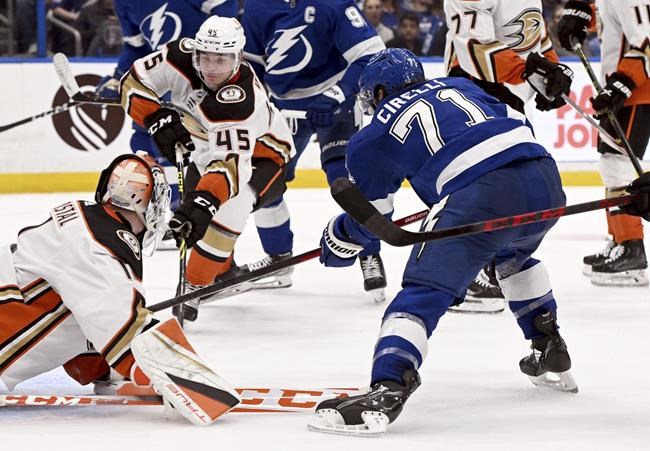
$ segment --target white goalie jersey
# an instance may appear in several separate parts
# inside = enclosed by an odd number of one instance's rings
[[[444,8],[448,29],[445,53],[445,64],[447,73],[458,66],[472,77],[494,83],[505,84],[508,88],[525,102],[532,98],[534,93],[532,89],[523,79],[526,57],[532,52],[537,52],[556,62],[557,58],[547,33],[543,17],[541,0],[444,0]]]
[[[251,177],[253,158],[269,158],[283,167],[294,154],[292,137],[285,121],[277,109],[270,103],[263,87],[248,64],[242,63],[237,76],[215,92],[209,91],[202,82],[192,64],[192,49],[187,38],[168,43],[163,49],[136,61],[131,69],[121,80],[121,98],[126,111],[141,126],[145,118],[160,108],[160,100],[166,93],[171,92],[172,102],[189,110],[199,122],[199,126],[184,120],[184,125],[192,135],[196,149],[191,155],[203,177],[197,188],[210,191],[223,203],[238,194]]]

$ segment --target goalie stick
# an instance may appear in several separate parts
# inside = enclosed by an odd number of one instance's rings
[[[19,126],[36,120],[47,116],[54,115],[67,111],[72,108],[80,104],[80,102],[74,101],[69,101],[44,112],[28,117],[12,123],[0,126],[0,133],[1,133]]]
[[[338,178],[331,184],[331,192],[334,199],[349,215],[380,239],[393,246],[406,246],[445,238],[454,237],[515,227],[530,223],[555,219],[562,217],[595,210],[629,204],[640,196],[636,194],[604,199],[568,206],[526,213],[443,229],[424,232],[410,232],[397,227],[377,210],[364,196],[358,188],[348,178]]]
[[[242,398],[241,403],[230,411],[236,413],[274,413],[311,411],[321,400],[337,397],[345,397],[361,394],[366,389],[356,388],[295,389],[249,388],[235,388]],[[0,407],[62,407],[85,406],[153,406],[163,405],[163,399],[159,396],[127,396],[105,395],[64,395],[6,394],[0,396]]]
[[[225,290],[241,284],[263,278],[282,269],[307,261],[320,256],[321,248],[319,247],[284,260],[279,261],[268,266],[251,272],[237,275],[229,279],[221,280],[198,290],[160,302],[146,308],[153,312],[157,312],[195,299],[202,300],[209,298]],[[399,219],[394,222],[396,227],[404,226],[415,222],[426,217],[430,210],[424,210]]]

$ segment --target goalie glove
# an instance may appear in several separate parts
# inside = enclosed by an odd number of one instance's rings
[[[555,63],[537,53],[532,52],[527,59],[523,77],[537,93],[535,100],[537,108],[542,111],[546,111],[561,107],[565,104],[564,100],[561,98],[561,94],[569,95],[571,85],[573,78],[573,71],[564,64]]]
[[[594,116],[601,120],[607,113],[608,109],[615,113],[623,107],[625,101],[632,96],[632,91],[637,87],[632,79],[620,72],[615,72],[607,77],[607,82],[603,89],[603,91],[594,98],[590,99],[593,107],[595,111]]]
[[[569,51],[573,51],[576,43],[582,44],[586,37],[589,25],[593,19],[593,15],[592,10],[589,4],[582,1],[570,0],[564,5],[564,9],[557,25],[557,33],[561,47]]]
[[[185,128],[177,111],[167,108],[161,108],[148,116],[144,120],[144,124],[148,132],[153,138],[161,152],[168,161],[175,165],[176,163],[176,147],[180,144],[183,154],[184,164],[188,163],[189,152],[196,150],[190,134]]]
[[[179,247],[182,239],[184,239],[188,248],[193,246],[204,237],[213,217],[217,212],[220,205],[220,201],[208,191],[196,191],[188,193],[181,206],[175,213],[168,225]]]
[[[327,267],[344,267],[353,265],[357,256],[364,247],[349,240],[343,231],[339,220],[343,215],[331,219],[324,230],[320,243],[321,249],[320,262]]]

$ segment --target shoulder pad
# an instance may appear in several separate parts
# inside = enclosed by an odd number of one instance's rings
[[[212,92],[201,102],[200,107],[205,116],[211,121],[215,122],[222,121],[244,121],[253,114],[255,106],[255,89],[256,79],[252,69],[246,64],[241,64],[240,69],[239,76],[236,81],[221,87],[216,92]]]
[[[189,81],[193,89],[198,89],[201,87],[202,83],[192,64],[192,47],[188,45],[189,39],[187,38],[183,38],[167,43],[167,63],[169,64]]]
[[[142,256],[140,239],[133,234],[126,226],[107,214],[101,204],[95,204],[88,203],[81,204],[81,208],[92,237],[118,259],[122,263],[128,265],[132,270],[138,279],[142,280]]]

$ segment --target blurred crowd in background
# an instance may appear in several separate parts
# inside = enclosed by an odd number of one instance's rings
[[[122,36],[119,24],[113,8],[113,0],[46,0],[47,10],[47,44],[49,53],[63,52],[70,56],[114,56],[121,52]],[[367,19],[388,47],[401,47],[409,49],[418,56],[443,56],[447,31],[442,0],[364,0],[357,3]],[[36,54],[36,0],[0,0],[0,56],[29,56]],[[558,20],[562,13],[564,0],[542,0],[543,12],[551,39],[556,43],[557,39],[555,31]],[[600,50],[596,34],[588,37],[584,46],[590,56],[599,56]],[[245,10],[245,0],[240,0],[240,15]],[[567,54],[556,44],[556,50],[560,56]]]

